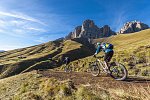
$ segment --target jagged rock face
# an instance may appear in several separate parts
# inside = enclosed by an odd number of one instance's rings
[[[101,37],[108,37],[112,35],[116,35],[116,33],[112,31],[108,25],[106,25],[102,27],[101,30]]]
[[[74,31],[69,33],[69,34],[66,38],[66,39],[79,38],[88,38],[92,39],[104,37],[107,37],[115,34],[116,33],[112,31],[108,25],[103,26],[105,27],[100,28],[94,24],[95,23],[91,20],[85,20],[82,25],[83,26],[77,26]]]
[[[149,27],[149,26],[141,22],[137,21],[131,21],[133,22],[128,22],[125,24],[124,24],[123,28],[120,28],[122,29],[118,32],[121,33],[131,33],[136,32],[146,29],[150,28]]]
[[[73,32],[71,32],[64,38],[67,39],[72,39],[73,38],[72,35],[73,37]]]
[[[79,37],[79,36],[81,32],[81,27],[83,26],[77,26],[74,31],[69,33],[67,37],[66,35],[66,39],[71,39]]]
[[[79,38],[79,34],[80,36],[82,26],[77,26],[74,31],[73,34],[75,35],[73,37],[77,38],[78,36]]]
[[[97,38],[99,33],[100,33],[100,29],[96,26],[92,20],[85,20],[83,23],[81,30],[81,32],[79,36],[79,37],[90,38]]]

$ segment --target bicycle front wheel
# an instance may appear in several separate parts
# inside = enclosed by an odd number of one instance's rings
[[[110,76],[116,80],[117,80],[121,81],[126,79],[127,77],[127,70],[123,64],[119,63],[116,63],[110,66],[110,73],[111,71]]]
[[[90,70],[92,75],[94,76],[98,76],[100,72],[100,70],[98,65],[95,61],[94,63],[90,65]]]

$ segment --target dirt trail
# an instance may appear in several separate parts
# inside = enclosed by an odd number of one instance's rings
[[[136,87],[141,86],[145,87],[150,86],[150,79],[134,78],[129,77],[131,78],[129,78],[125,81],[117,81],[113,79],[112,78],[105,75],[102,75],[97,77],[93,77],[90,73],[82,72],[70,72],[72,73],[58,72],[52,71],[46,70],[48,71],[39,71],[38,73],[42,74],[45,77],[53,77],[57,79],[62,81],[65,80],[69,79],[73,81],[75,85],[85,84],[85,85],[89,84],[94,85],[99,84],[97,85],[102,86],[107,89],[108,88],[121,87],[119,86],[123,87],[122,86],[126,88],[132,86],[130,85],[138,86]]]

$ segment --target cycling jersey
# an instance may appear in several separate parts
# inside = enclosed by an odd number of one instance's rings
[[[108,44],[104,43],[100,45],[98,45],[95,55],[96,54],[97,54],[102,50],[106,53],[113,51],[113,49],[106,48],[108,47],[106,45]]]

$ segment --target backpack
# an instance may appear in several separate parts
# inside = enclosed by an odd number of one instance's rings
[[[107,50],[108,49],[113,49],[114,47],[112,44],[108,43],[105,44]]]

